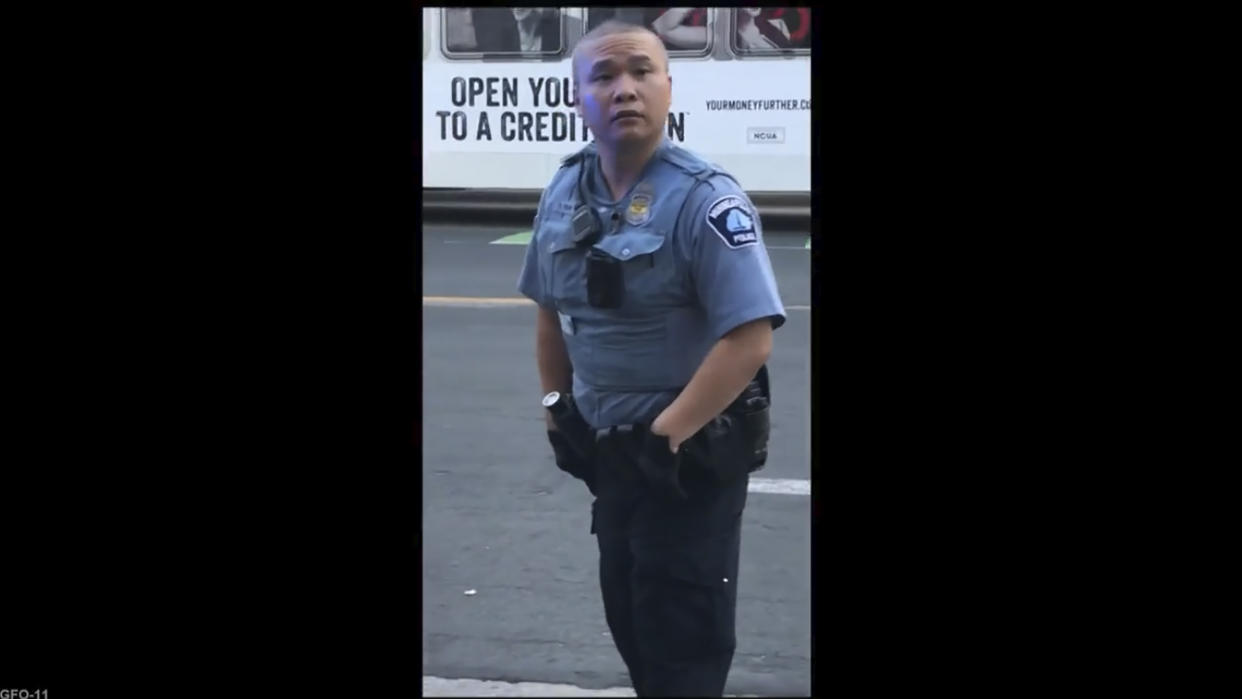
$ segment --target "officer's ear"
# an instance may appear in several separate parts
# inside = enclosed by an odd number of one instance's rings
[[[583,107],[579,92],[579,85],[577,77],[575,76],[572,83],[572,91],[575,104],[575,110],[580,118],[585,118]]]

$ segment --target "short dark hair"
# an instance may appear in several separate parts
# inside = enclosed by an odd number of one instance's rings
[[[579,48],[585,44],[596,39],[612,35],[631,33],[646,33],[655,38],[664,55],[664,67],[667,74],[669,67],[669,60],[667,51],[659,35],[647,27],[615,19],[608,19],[597,26],[584,35],[575,46],[571,62],[574,82],[578,80],[577,62],[579,57]]]

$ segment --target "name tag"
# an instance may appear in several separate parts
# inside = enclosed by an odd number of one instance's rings
[[[558,311],[558,314],[560,321],[561,328],[564,334],[569,335],[575,335],[575,328],[573,318],[566,314]]]

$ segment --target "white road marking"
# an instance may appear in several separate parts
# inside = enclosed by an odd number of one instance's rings
[[[510,682],[466,679],[446,679],[435,677],[423,676],[422,695],[426,697],[591,697],[632,697],[637,695],[632,688],[612,688],[600,690],[584,689],[573,685],[532,682]]]
[[[776,479],[751,477],[749,481],[748,492],[791,495],[810,495],[810,481],[803,479]]]
[[[511,682],[467,679],[446,679],[424,675],[423,680],[422,695],[428,697],[603,697],[634,697],[637,693],[631,688],[617,687],[599,690],[581,688],[573,685],[532,682]],[[723,695],[750,697],[759,695]]]
[[[489,242],[490,244],[515,245],[528,246],[533,233],[531,231],[520,231]]]
[[[512,306],[535,306],[534,302],[528,298],[518,297],[470,297],[448,296],[423,296],[423,302],[425,306],[456,306],[479,307]]]

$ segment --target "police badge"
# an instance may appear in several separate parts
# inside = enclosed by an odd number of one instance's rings
[[[651,218],[652,190],[650,184],[644,183],[639,185],[631,199],[625,215],[626,220],[630,225],[640,226],[649,222]]]

